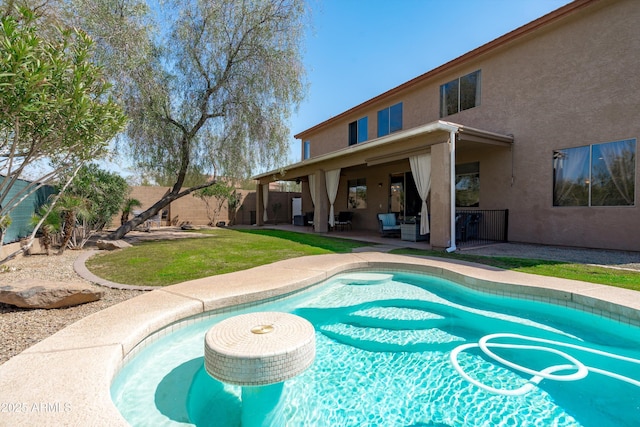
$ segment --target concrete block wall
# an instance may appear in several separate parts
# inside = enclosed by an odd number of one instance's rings
[[[166,208],[167,212],[166,219],[163,219],[160,225],[164,226],[188,223],[195,225],[208,225],[210,221],[208,216],[205,202],[191,193],[173,202]],[[273,192],[269,193],[269,202],[268,211],[269,219],[268,223],[292,223],[291,200],[295,197],[301,197],[301,193],[293,192]],[[255,223],[256,201],[255,190],[239,190],[241,200],[235,216],[234,224],[250,225]],[[171,189],[168,187],[146,186],[134,186],[129,197],[138,199],[143,206],[135,210],[145,210],[163,197]],[[223,221],[228,225],[234,214],[229,212],[226,200],[215,221],[218,222]],[[120,225],[120,213],[112,219],[112,226],[116,227]],[[274,212],[273,208],[277,203],[281,207]]]

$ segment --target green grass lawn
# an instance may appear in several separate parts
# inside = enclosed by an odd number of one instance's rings
[[[436,251],[430,250],[398,249],[391,252],[397,254],[428,256],[462,260],[505,269],[546,276],[563,278],[608,285],[640,291],[640,272],[615,269],[582,264],[569,263],[558,261],[501,257],[493,257]]]
[[[99,277],[118,283],[145,286],[164,286],[198,278],[238,271],[275,262],[280,260],[308,255],[335,253],[350,253],[352,249],[367,244],[350,240],[324,237],[318,235],[263,229],[232,230],[228,229],[197,230],[209,236],[149,242],[143,242],[127,249],[97,255],[89,259],[86,264],[87,268]]]
[[[336,253],[350,253],[353,248],[370,245],[362,242],[318,235],[277,230],[253,229],[225,229],[197,230],[208,236],[161,241],[144,242],[127,249],[98,255],[89,259],[86,264],[90,271],[100,277],[118,283],[149,286],[164,286],[203,277],[247,269],[285,259],[309,255]],[[640,273],[585,265],[542,260],[483,256],[410,249],[398,249],[391,252],[399,254],[431,256],[462,260],[512,270],[541,275],[565,278],[626,288],[640,291]]]

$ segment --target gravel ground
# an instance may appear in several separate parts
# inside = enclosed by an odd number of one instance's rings
[[[480,247],[463,249],[461,253],[482,255],[487,256],[499,256],[551,260],[577,263],[598,265],[613,268],[618,268],[632,270],[640,270],[640,252],[602,250],[581,248],[549,246],[529,244],[507,243],[495,244]]]
[[[35,255],[18,258],[0,267],[0,283],[8,284],[25,279],[84,282],[103,291],[103,297],[97,301],[72,307],[57,309],[24,309],[0,303],[0,334],[2,344],[0,348],[0,364],[61,329],[80,319],[110,306],[141,294],[143,291],[112,289],[93,285],[79,277],[73,269],[73,263],[82,251],[67,250],[63,255]]]
[[[35,255],[20,257],[0,266],[0,284],[8,284],[25,279],[39,280],[83,282],[103,292],[103,297],[97,301],[67,308],[53,309],[25,309],[0,303],[0,364],[65,327],[84,317],[141,294],[147,291],[115,289],[103,286],[98,286],[82,278],[74,271],[73,263],[84,251],[67,250],[63,255]],[[159,229],[154,229],[149,232],[132,231],[124,239],[133,244],[141,241],[201,237],[207,237],[207,235],[195,233],[186,233],[175,226]],[[96,234],[93,240],[105,237],[106,233],[100,235]],[[87,245],[87,250],[94,248],[92,243]]]

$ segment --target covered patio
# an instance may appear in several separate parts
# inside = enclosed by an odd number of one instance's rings
[[[378,228],[377,213],[397,212],[392,196],[392,183],[399,174],[410,175],[412,184],[419,197],[418,204],[411,213],[414,221],[419,218],[420,235],[429,235],[430,246],[436,249],[446,249],[451,251],[456,249],[456,204],[455,193],[456,161],[462,153],[467,153],[467,157],[496,149],[500,150],[502,156],[509,153],[514,137],[442,121],[437,121],[429,124],[397,132],[329,153],[316,156],[274,171],[268,172],[252,177],[258,181],[256,208],[257,225],[264,225],[267,220],[265,209],[269,182],[286,180],[302,182],[303,186],[303,212],[313,212],[313,228],[315,232],[325,233],[334,225],[335,217],[340,211],[353,211],[353,232],[363,232],[374,233]],[[406,193],[403,189],[399,206],[406,212]],[[420,242],[423,248],[427,244]]]

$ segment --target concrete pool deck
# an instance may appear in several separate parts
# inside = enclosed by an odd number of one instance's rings
[[[462,262],[431,258],[413,257],[376,252],[322,255],[291,259],[243,271],[186,282],[155,290],[93,314],[69,326],[0,365],[0,426],[65,425],[97,425],[124,426],[128,425],[111,400],[110,389],[112,381],[128,355],[134,355],[143,345],[146,338],[161,330],[156,336],[174,330],[178,321],[214,310],[224,311],[240,304],[248,305],[303,289],[344,271],[366,269],[419,271],[450,279],[470,288],[504,296],[519,295],[525,298],[577,308],[609,317],[632,326],[640,326],[640,292],[577,281],[532,275]]]

